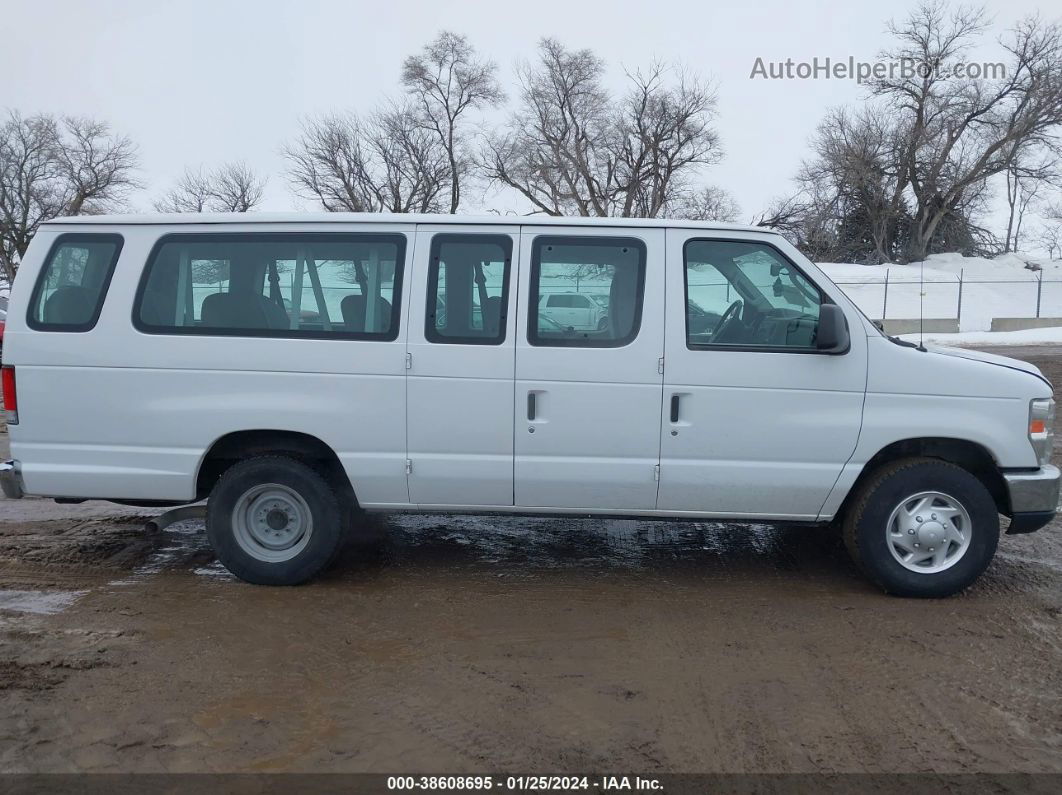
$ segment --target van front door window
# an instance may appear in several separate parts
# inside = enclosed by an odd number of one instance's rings
[[[818,289],[789,262],[767,245],[751,242],[708,240],[694,240],[687,243],[685,255],[687,302],[687,343],[691,348],[724,346],[809,349],[814,347],[822,298]]]

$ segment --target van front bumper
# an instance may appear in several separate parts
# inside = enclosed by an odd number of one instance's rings
[[[1027,533],[1035,531],[1052,521],[1058,509],[1060,486],[1060,469],[1051,465],[1046,465],[1037,470],[1002,473],[1008,490],[1011,513],[1011,523],[1007,534]]]
[[[19,462],[14,460],[10,460],[0,463],[0,488],[7,499],[18,499],[24,496],[24,489],[21,476],[21,468]]]

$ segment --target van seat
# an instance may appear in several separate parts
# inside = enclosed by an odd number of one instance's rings
[[[375,328],[371,329],[366,329],[367,315],[367,305],[365,296],[361,294],[350,294],[341,301],[340,307],[345,325],[348,331],[362,332],[366,331],[379,332],[387,330],[390,326],[392,306],[386,299],[379,297],[377,301]]]
[[[90,321],[95,307],[95,294],[85,287],[74,285],[68,285],[56,289],[46,301],[43,310],[43,322],[51,324],[83,324]]]
[[[202,321],[204,326],[220,328],[263,329],[284,329],[289,327],[289,319],[284,309],[274,302],[259,294],[239,292],[215,293],[207,296],[202,305]]]
[[[501,326],[502,300],[499,296],[487,297],[483,311],[483,320],[484,332],[491,336],[498,335]]]

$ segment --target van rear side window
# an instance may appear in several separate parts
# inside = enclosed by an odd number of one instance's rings
[[[170,235],[161,239],[150,255],[134,307],[134,325],[147,333],[394,340],[398,333],[405,237],[401,235],[264,233],[260,234]]]
[[[428,311],[425,335],[430,342],[493,345],[503,344],[506,334],[506,313],[510,272],[512,239],[507,236],[444,234],[433,236],[428,277]]]
[[[43,331],[85,332],[94,328],[98,320],[109,283],[123,244],[122,236],[110,234],[69,234],[60,236],[53,245],[37,280],[31,299],[27,323],[30,328]]]

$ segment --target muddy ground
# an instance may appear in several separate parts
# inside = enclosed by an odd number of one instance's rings
[[[95,502],[71,507],[30,499],[0,502],[0,771],[194,771],[549,772],[1062,771],[1062,522],[1030,536],[1002,537],[998,557],[978,584],[962,596],[942,601],[906,601],[880,595],[857,574],[836,538],[826,532],[736,524],[412,516],[383,519],[320,580],[292,590],[256,587],[237,582],[211,558],[201,523],[188,522],[151,535],[142,526],[153,513]],[[1006,351],[1034,362],[1062,385],[1062,348],[1025,348]]]

